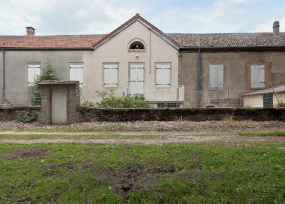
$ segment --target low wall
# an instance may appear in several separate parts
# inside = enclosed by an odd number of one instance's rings
[[[1,122],[8,121],[18,120],[21,113],[25,113],[30,112],[36,114],[38,114],[40,107],[25,107],[27,106],[19,107],[10,106],[6,106],[4,107],[0,107],[0,120]]]
[[[178,120],[193,121],[200,121],[223,120],[229,119],[238,120],[268,121],[276,120],[280,120],[285,121],[285,108],[263,108],[247,109],[239,108],[241,109],[223,108],[214,108],[192,109],[101,109],[80,107],[78,110],[80,113],[81,119],[83,122],[102,121],[113,121],[111,122],[120,121],[174,121]]]
[[[80,117],[80,121],[84,122],[103,121],[111,121],[109,122],[124,121],[175,121],[179,120],[190,121],[200,121],[223,120],[231,119],[236,120],[270,121],[274,120],[285,121],[285,108],[265,108],[243,109],[220,108],[186,109],[102,109],[92,108],[78,107],[77,110]],[[29,112],[38,114],[40,110],[40,107],[18,107],[9,106],[5,107],[0,107],[0,121],[7,121],[18,120],[21,113],[25,113]]]

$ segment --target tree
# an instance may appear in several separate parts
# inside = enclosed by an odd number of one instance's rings
[[[41,74],[36,77],[35,80],[34,85],[32,88],[32,92],[33,96],[31,100],[31,102],[33,106],[37,106],[41,105],[40,88],[39,83],[45,80],[58,80],[54,75],[53,73],[54,71],[50,61],[46,61],[45,65],[44,66],[41,71]]]

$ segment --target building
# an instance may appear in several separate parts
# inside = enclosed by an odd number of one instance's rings
[[[95,92],[114,88],[117,95],[137,94],[144,94],[146,99],[155,107],[239,107],[243,106],[242,94],[279,85],[285,84],[285,58],[284,54],[285,48],[285,33],[279,33],[279,22],[274,22],[273,33],[214,34],[194,34],[164,33],[138,14],[135,16],[109,34],[93,35],[75,35],[37,36],[33,27],[27,27],[27,36],[0,36],[0,49],[3,55],[0,59],[2,103],[23,104],[28,105],[30,101],[31,91],[35,76],[39,73],[47,59],[51,62],[55,70],[55,75],[61,80],[80,80],[81,100],[96,102],[100,100]]]
[[[262,108],[279,107],[284,107],[285,105],[285,84],[282,85],[273,87],[266,89],[256,91],[248,93],[243,95],[244,105],[244,107],[258,107]]]

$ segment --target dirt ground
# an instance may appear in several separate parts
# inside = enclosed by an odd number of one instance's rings
[[[232,136],[236,133],[247,132],[264,132],[285,131],[285,122],[279,121],[258,122],[250,121],[208,121],[204,122],[176,121],[167,122],[151,121],[127,122],[123,123],[117,122],[102,122],[84,123],[69,125],[44,125],[37,123],[26,124],[17,122],[0,122],[0,134],[11,135],[26,135],[37,134],[58,135],[58,137],[54,138],[20,139],[22,138],[14,139],[4,138],[0,139],[0,143],[9,144],[13,143],[20,144],[54,143],[71,143],[94,144],[155,144],[184,143],[217,142],[247,142],[251,143],[258,142],[285,142],[285,137],[272,136],[252,137]],[[77,136],[84,135],[108,135],[108,134],[131,135],[135,135],[139,137],[129,138],[125,137],[121,138],[70,138],[64,138],[59,135],[73,135]],[[156,135],[156,137],[140,137],[138,136],[146,136],[148,135]]]

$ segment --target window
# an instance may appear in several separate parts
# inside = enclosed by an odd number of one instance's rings
[[[35,81],[36,77],[40,75],[40,65],[28,65],[28,86],[33,86]]]
[[[70,65],[70,80],[73,81],[79,81],[81,87],[83,84],[83,65]]]
[[[118,85],[118,65],[116,64],[105,64],[104,66],[103,64],[104,72],[104,87],[117,87]]]
[[[251,65],[250,70],[251,88],[265,88],[265,65]]]
[[[157,65],[156,66],[156,86],[160,88],[169,87],[170,87],[171,83],[171,68],[170,64],[159,64]]]
[[[222,88],[223,86],[223,72],[224,68],[223,65],[210,65],[210,88]]]
[[[129,49],[145,49],[144,45],[140,42],[136,41],[137,42],[134,42],[131,44]]]

